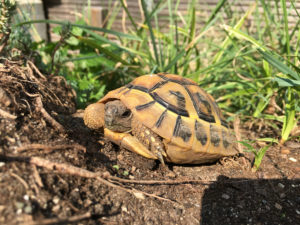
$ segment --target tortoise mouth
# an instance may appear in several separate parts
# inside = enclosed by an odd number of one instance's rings
[[[120,123],[112,123],[108,122],[108,124],[105,120],[105,127],[112,131],[121,133],[126,132],[130,132],[131,130],[131,126],[125,126],[124,124]]]

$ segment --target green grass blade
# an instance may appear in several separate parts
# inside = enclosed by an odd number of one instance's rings
[[[122,59],[119,55],[103,47],[93,39],[88,38],[79,36],[76,37],[82,42],[86,44],[91,47],[99,49],[101,53],[102,53],[112,58],[115,62],[119,62],[123,64],[123,65],[130,66],[130,64],[126,61]]]
[[[223,5],[228,1],[226,0],[220,0],[212,12],[210,16],[202,30],[205,30],[208,25],[209,24],[214,20],[221,9],[222,9]]]
[[[287,57],[288,61],[290,61],[290,55],[291,57],[290,48],[290,42],[289,31],[288,22],[287,13],[286,4],[286,0],[281,0],[281,2],[283,13],[284,24],[285,36],[286,47]]]
[[[28,24],[39,23],[48,23],[53,24],[66,25],[68,24],[73,27],[77,27],[90,30],[98,31],[103,32],[109,34],[111,34],[120,38],[126,38],[130,40],[132,40],[141,41],[141,40],[138,36],[127,34],[120,32],[103,28],[96,27],[85,25],[75,24],[61,21],[51,20],[29,20],[31,21],[21,22],[23,23],[16,24],[16,26],[20,26]]]
[[[298,87],[296,86],[300,87],[300,79],[299,81],[290,79],[277,76],[278,77],[273,78],[275,79],[273,80],[277,82],[279,86],[284,87]]]
[[[146,0],[141,0],[143,11],[145,16],[146,22],[148,26],[151,40],[152,44],[155,57],[156,63],[160,68],[160,62],[157,49],[155,37],[153,31],[152,26],[148,12],[147,7],[145,1]]]
[[[295,116],[296,114],[296,107],[295,109],[296,103],[296,99],[294,95],[293,97],[293,92],[290,86],[287,91],[286,98],[285,115],[284,120],[281,137],[280,143],[282,143],[283,144],[288,138],[292,130],[297,122],[297,120]]]
[[[123,8],[125,11],[135,30],[136,31],[138,31],[138,28],[134,20],[129,11],[127,6],[125,4],[124,0],[120,0],[121,3]]]
[[[294,79],[299,80],[300,80],[300,76],[294,71],[282,62],[279,58],[267,51],[263,51],[260,49],[258,49],[258,52],[262,55],[264,59],[270,63],[270,64],[276,68],[281,72],[288,75],[292,76]]]
[[[179,60],[185,55],[187,51],[188,51],[201,40],[200,38],[204,35],[216,20],[217,19],[216,16],[220,11],[227,0],[220,0],[215,8],[212,13],[208,20],[207,20],[205,24],[198,35],[184,48],[180,50],[177,54],[169,63],[163,70],[165,72],[172,68],[177,62]]]
[[[252,171],[255,172],[259,169],[261,162],[266,152],[269,148],[272,145],[268,144],[270,145],[265,146],[261,149],[258,152],[256,158],[255,156],[254,164],[253,166]]]
[[[256,3],[254,3],[245,14],[238,22],[234,27],[233,29],[235,30],[239,30],[242,26],[247,18],[252,14],[256,6]],[[221,45],[221,49],[223,49],[223,50],[219,51],[218,54],[216,54],[213,60],[213,62],[218,62],[221,58],[224,53],[224,50],[225,49],[227,48],[231,41],[231,37],[229,36],[228,35]]]
[[[291,69],[280,60],[278,55],[272,54],[269,52],[268,52],[267,48],[262,45],[256,40],[252,37],[246,34],[239,30],[237,30],[229,26],[225,25],[223,25],[224,29],[233,34],[236,38],[245,40],[251,42],[254,46],[258,48],[259,53],[263,56],[263,58],[273,66],[283,73],[286,74],[288,74],[297,80],[299,80],[300,78],[300,77],[296,72]]]

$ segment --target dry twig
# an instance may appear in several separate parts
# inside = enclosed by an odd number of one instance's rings
[[[27,191],[29,188],[28,184],[24,181],[25,180],[21,178],[21,177],[14,173],[10,172],[10,175],[15,178],[21,183],[22,183],[22,184]]]
[[[8,112],[4,111],[5,110],[0,109],[0,117],[5,118],[11,119],[15,119],[18,117],[14,115],[13,115]]]
[[[37,183],[39,187],[43,187],[44,186],[41,178],[37,170],[36,165],[32,165],[33,175],[34,178],[36,183]]]
[[[64,218],[56,218],[46,219],[34,221],[28,222],[30,221],[23,222],[25,223],[16,222],[13,224],[24,225],[43,225],[60,224],[68,224],[80,221],[92,217],[92,215],[90,212],[86,212],[86,213],[79,215],[72,216]]]
[[[108,176],[104,175],[104,177],[110,180],[117,181],[123,183],[142,184],[153,185],[151,184],[164,185],[170,185],[183,184],[192,183],[196,183],[204,185],[209,185],[213,183],[213,181],[197,180],[132,180],[124,179],[117,177],[109,175]]]
[[[35,144],[30,144],[21,146],[15,149],[17,152],[21,152],[31,150],[37,150],[41,149],[47,152],[47,153],[51,152],[55,150],[71,148],[72,149],[76,149],[81,150],[85,153],[86,152],[86,148],[84,146],[77,144],[69,144],[55,145],[51,146],[51,145],[38,144],[34,143]]]
[[[237,116],[235,116],[234,121],[234,125],[233,123],[234,129],[234,130],[237,141],[241,141],[242,139],[241,140],[240,125],[240,118]],[[244,152],[243,151],[243,149],[241,143],[237,143],[237,146],[240,153]]]
[[[60,124],[48,114],[48,113],[44,108],[40,97],[37,97],[36,100],[36,104],[37,110],[41,112],[42,116],[46,119],[46,121],[50,123],[52,127],[57,128],[61,133],[65,133],[65,131],[64,127]]]

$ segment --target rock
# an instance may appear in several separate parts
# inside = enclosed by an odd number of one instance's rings
[[[282,210],[282,206],[280,204],[276,203],[275,204],[275,208],[279,210]]]
[[[290,152],[290,150],[288,148],[284,148],[281,150],[281,154],[289,154]]]
[[[230,196],[226,194],[222,194],[222,198],[226,199],[227,201],[230,197]]]
[[[292,157],[290,157],[289,160],[293,162],[297,162],[297,159],[296,159]]]

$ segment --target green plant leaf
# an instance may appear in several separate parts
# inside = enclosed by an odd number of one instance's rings
[[[253,166],[252,171],[255,172],[259,169],[261,162],[266,152],[269,148],[272,145],[268,145],[266,146],[265,146],[258,151],[254,161],[254,165]]]

